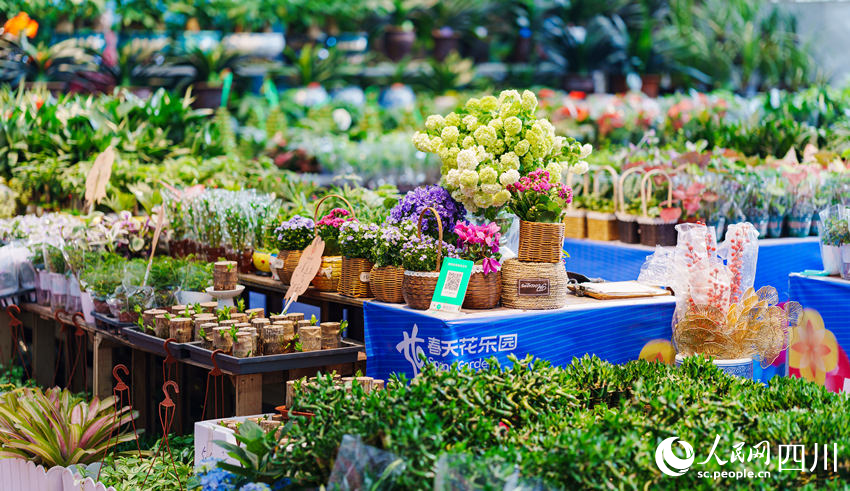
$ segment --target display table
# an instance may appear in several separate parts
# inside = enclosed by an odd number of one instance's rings
[[[800,376],[817,382],[834,392],[850,392],[850,363],[846,352],[850,345],[850,282],[833,277],[811,277],[794,273],[789,275],[788,280],[791,300],[799,302],[804,308],[804,318],[798,335],[790,341],[789,350],[795,350],[803,355],[799,357],[789,355],[787,371],[792,376]],[[812,365],[814,369],[805,368]]]
[[[566,264],[568,270],[592,277],[600,277],[609,281],[624,281],[637,279],[641,267],[647,256],[653,253],[655,249],[651,247],[614,242],[597,241],[586,239],[565,239],[564,248],[569,254]],[[789,273],[810,269],[819,270],[823,268],[817,236],[806,238],[763,239],[759,241],[758,262],[755,281],[755,288],[767,285],[774,286],[780,294],[780,300],[787,300],[787,278]]]
[[[612,363],[622,363],[637,359],[644,348],[657,339],[669,340],[671,336],[671,321],[675,304],[673,296],[624,300],[599,300],[569,296],[567,307],[556,310],[525,311],[506,309],[479,311],[466,310],[455,314],[418,311],[402,305],[371,302],[364,303],[367,372],[370,377],[385,379],[393,373],[404,373],[411,379],[424,365],[418,355],[423,353],[428,361],[446,369],[456,362],[479,369],[487,366],[487,360],[494,356],[503,364],[511,354],[520,358],[530,354],[558,365],[564,365],[585,354],[593,354]]]

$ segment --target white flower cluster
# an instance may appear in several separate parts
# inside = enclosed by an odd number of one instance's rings
[[[508,186],[517,182],[521,177],[538,168],[546,168],[553,182],[559,182],[566,172],[586,173],[588,165],[584,160],[592,151],[591,144],[582,145],[570,138],[555,135],[555,129],[548,120],[535,118],[538,101],[533,92],[526,90],[521,94],[515,90],[502,91],[498,98],[491,95],[469,99],[461,110],[444,116],[432,115],[426,119],[425,130],[413,134],[413,144],[421,151],[438,155],[441,160],[442,185],[471,212],[505,205],[511,196]]]

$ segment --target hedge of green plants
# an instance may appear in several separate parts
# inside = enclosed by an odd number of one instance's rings
[[[800,379],[775,377],[769,386],[724,374],[706,359],[687,360],[681,368],[639,361],[618,366],[587,356],[562,369],[532,358],[516,360],[511,368],[500,367],[494,358],[488,369],[476,373],[465,368],[442,373],[429,365],[413,383],[389,384],[388,389],[367,394],[357,386],[349,395],[324,380],[296,402],[294,409],[316,413],[312,420],[300,420],[290,428],[285,449],[278,452],[271,469],[276,479],[289,476],[296,487],[326,484],[344,434],[360,435],[365,443],[393,453],[405,463],[405,472],[393,473],[392,489],[433,489],[435,464],[444,452],[460,456],[473,482],[482,483],[493,477],[493,469],[518,466],[521,475],[553,488],[636,489],[709,489],[717,486],[742,488],[843,487],[850,476],[850,425],[846,424],[850,400]],[[814,444],[838,445],[837,472],[823,471],[821,462],[815,472],[778,471],[778,445],[805,444],[810,466]],[[654,461],[657,445],[672,435],[694,446],[695,464],[679,478],[662,475]],[[762,441],[770,442],[771,464],[739,462],[697,464],[706,459],[717,435],[720,439],[716,454],[728,462],[735,443],[744,442],[743,452]],[[769,479],[700,479],[698,471],[745,471],[772,471]]]

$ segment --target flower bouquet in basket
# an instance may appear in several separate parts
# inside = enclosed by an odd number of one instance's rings
[[[724,243],[717,245],[713,229],[701,224],[677,224],[678,240],[675,249],[658,249],[642,266],[639,281],[672,287],[678,303],[674,314],[673,340],[677,350],[677,365],[685,356],[702,355],[714,357],[714,363],[731,374],[752,378],[754,358],[759,360],[763,367],[770,365],[787,346],[790,329],[797,324],[803,308],[795,302],[787,302],[783,308],[777,305],[779,300],[776,289],[767,285],[757,291],[753,289],[758,249],[758,231],[749,223],[729,225]]]
[[[340,229],[344,223],[356,220],[351,211],[341,208],[335,208],[315,223],[315,232],[325,243],[321,266],[316,276],[312,281],[312,286],[321,291],[337,291],[342,271],[342,259],[340,255],[339,242]],[[320,205],[321,201],[317,204],[316,212]],[[332,195],[327,195],[324,199]]]
[[[590,145],[582,145],[570,138],[555,135],[555,128],[547,119],[536,119],[537,97],[530,91],[507,90],[500,93],[498,98],[491,95],[469,99],[461,110],[444,116],[432,115],[427,118],[425,131],[414,133],[413,142],[420,151],[437,154],[441,160],[441,185],[470,212],[494,221],[500,210],[513,198],[509,187],[538,169],[546,169],[552,184],[559,183],[565,172],[582,173],[588,169],[585,160],[592,150]],[[520,259],[531,261],[547,259],[536,259],[522,248],[532,242],[522,240],[522,235],[546,233],[548,244],[557,243],[557,249],[545,255],[549,261],[559,262],[563,235],[563,224],[547,223],[533,229],[528,224],[523,229],[521,221]]]
[[[374,265],[372,255],[377,243],[379,232],[379,226],[375,224],[367,224],[354,220],[345,222],[340,226],[338,239],[340,251],[343,257],[341,276],[337,291],[341,294],[353,297],[369,297],[373,296],[370,288],[369,275]]]
[[[442,236],[443,227],[441,221],[437,219],[438,229],[438,239],[422,234],[423,217],[428,211],[438,217],[436,210],[432,208],[426,208],[419,217],[417,236],[406,241],[401,247],[401,261],[405,270],[402,285],[402,294],[405,301],[411,308],[421,310],[428,310],[439,276],[443,257],[460,257],[455,247],[443,241]]]
[[[572,198],[571,188],[552,179],[550,172],[544,169],[537,169],[508,186],[511,196],[508,207],[520,220],[520,238],[518,259],[522,261],[555,263],[560,262],[564,238],[562,217]]]
[[[402,286],[404,275],[404,270],[402,262],[402,249],[406,243],[416,236],[416,226],[410,219],[397,224],[385,223],[379,227],[377,239],[371,257],[374,264],[370,274],[370,287],[377,300],[392,303],[404,303],[402,292]]]
[[[464,206],[453,198],[447,190],[437,185],[419,186],[408,193],[390,210],[389,223],[398,224],[407,221],[411,222],[415,231],[415,221],[426,208],[430,207],[436,210],[444,228],[444,232],[454,231],[455,225],[466,217],[466,210]],[[422,226],[422,231],[436,239],[438,232],[436,217],[430,214],[426,214]]]
[[[296,215],[285,221],[275,228],[273,234],[274,243],[278,250],[278,259],[273,264],[282,283],[288,284],[301,256],[302,251],[311,243],[315,234],[314,223],[312,219]]]
[[[477,225],[461,222],[455,226],[455,232],[458,237],[457,246],[460,257],[474,262],[473,272],[470,277],[466,294],[463,304],[463,308],[480,309],[489,309],[498,306],[501,295],[501,284],[499,243],[501,235],[499,226],[495,223],[491,222],[486,225]]]

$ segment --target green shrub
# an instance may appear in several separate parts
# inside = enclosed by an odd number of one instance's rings
[[[299,420],[290,430],[287,444],[276,454],[274,467],[280,477],[290,477],[296,486],[317,486],[327,482],[343,434],[360,435],[365,443],[390,452],[405,460],[406,471],[395,477],[395,489],[433,489],[435,464],[442,454],[471,455],[483,474],[494,465],[517,465],[523,478],[539,479],[554,488],[682,489],[709,489],[718,485],[754,488],[784,488],[806,484],[836,485],[850,477],[850,462],[846,453],[850,437],[850,427],[844,423],[850,400],[801,379],[775,378],[770,386],[726,375],[705,359],[688,360],[681,368],[643,361],[614,366],[595,357],[585,357],[564,368],[553,367],[547,362],[525,358],[504,369],[493,359],[489,368],[475,373],[467,368],[443,372],[429,365],[414,383],[389,383],[386,390],[366,393],[357,385],[350,394],[332,388],[327,379],[297,400],[294,409],[316,413],[312,420]],[[655,449],[661,441],[674,435],[694,446],[697,464],[706,459],[716,436],[720,438],[717,454],[728,461],[736,442],[745,442],[744,451],[765,439],[771,444],[771,465],[765,469],[762,462],[730,462],[722,466],[713,460],[676,478],[663,475],[655,464]],[[813,473],[778,472],[776,452],[780,444],[804,444],[810,453],[816,443],[839,444],[838,475],[818,470]],[[772,470],[771,478],[763,480],[719,481],[697,478],[697,471],[744,471]]]

